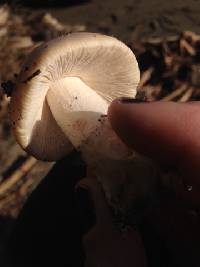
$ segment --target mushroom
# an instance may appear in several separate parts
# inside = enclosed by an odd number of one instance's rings
[[[58,160],[69,153],[74,148],[80,150],[87,164],[102,183],[110,202],[119,194],[120,187],[127,179],[127,173],[122,167],[128,164],[129,170],[133,158],[138,158],[136,154],[128,149],[116,135],[112,129],[106,117],[108,105],[114,99],[118,97],[135,97],[136,89],[140,79],[140,73],[136,59],[132,51],[123,43],[115,38],[95,33],[74,33],[59,37],[41,45],[32,52],[24,64],[20,73],[15,82],[15,88],[12,94],[10,112],[14,133],[18,142],[24,150],[41,160],[54,161]],[[143,172],[143,167],[138,168],[138,173]],[[116,180],[116,175],[122,176]]]
[[[69,152],[73,146],[78,147],[90,134],[95,128],[101,115],[106,114],[108,105],[114,98],[122,96],[129,96],[134,97],[136,93],[136,87],[139,81],[139,71],[137,62],[131,50],[116,38],[94,33],[73,33],[52,40],[36,48],[27,59],[16,81],[16,87],[12,94],[11,107],[11,118],[16,138],[19,143],[28,153],[33,154],[36,158],[44,160],[58,160]]]

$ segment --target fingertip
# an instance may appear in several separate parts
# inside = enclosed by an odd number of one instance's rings
[[[108,109],[108,117],[110,120],[111,121],[119,116],[124,109],[125,106],[127,108],[130,104],[134,104],[149,103],[147,102],[139,99],[124,97],[116,99],[115,99],[110,105]]]
[[[198,188],[198,191],[200,187],[200,181],[199,177],[200,167],[199,163],[200,153],[200,106],[199,102],[184,103],[166,102],[156,102],[142,103],[140,104],[128,101],[124,103],[116,99],[111,105],[109,109],[108,116],[113,129],[122,141],[128,146],[134,150],[154,160],[159,164],[163,166],[175,169],[179,174],[186,184],[190,185],[194,188]],[[192,191],[191,195],[195,195],[195,190]]]
[[[118,107],[119,103],[119,99],[116,99],[112,101],[108,108],[108,113],[107,111],[108,118],[112,124],[113,116],[114,115],[115,117],[116,111],[114,110]]]
[[[129,98],[121,98],[113,101],[110,106],[108,110],[108,118],[110,122],[113,129],[122,141],[130,147],[134,149],[138,149],[135,147],[135,143],[139,143],[134,141],[137,139],[139,133],[139,139],[138,141],[143,139],[142,134],[146,132],[144,131],[143,131],[145,124],[149,124],[149,120],[148,118],[144,119],[146,112],[146,105],[148,105],[149,104]]]
[[[133,101],[125,101],[115,100],[109,108],[108,117],[111,123],[113,130],[116,132],[120,139],[130,147],[138,152],[151,157],[159,161],[172,162],[176,160],[178,155],[182,155],[191,139],[194,134],[194,130],[195,126],[191,118],[194,118],[194,114],[197,114],[196,109],[200,107],[195,105],[181,104],[173,102],[158,102],[136,103]]]

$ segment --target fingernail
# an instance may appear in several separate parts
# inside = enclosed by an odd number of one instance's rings
[[[133,98],[123,97],[119,99],[119,102],[123,104],[127,104],[138,103],[142,103],[147,102],[147,101],[135,98]]]
[[[75,192],[76,192],[76,196],[78,208],[78,213],[80,225],[81,232],[83,235],[85,234],[94,226],[96,219],[94,208],[94,206],[88,190],[84,188],[80,187],[78,187]]]

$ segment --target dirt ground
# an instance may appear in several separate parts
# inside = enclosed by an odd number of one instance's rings
[[[65,8],[61,8],[56,10],[51,10],[52,14],[56,16],[60,21],[71,24],[75,24],[79,23],[87,26],[87,29],[92,31],[101,30],[109,34],[114,35],[125,41],[130,42],[132,35],[138,34],[142,38],[148,36],[160,36],[172,34],[186,30],[191,30],[198,33],[200,32],[200,5],[199,1],[191,0],[182,1],[180,0],[173,1],[173,0],[166,1],[162,0],[126,0],[122,1],[118,0],[94,0],[84,5]]]

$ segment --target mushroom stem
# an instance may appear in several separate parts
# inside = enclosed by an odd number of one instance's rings
[[[47,95],[47,100],[51,111],[59,126],[62,130],[66,136],[75,147],[77,147],[93,132],[96,127],[100,115],[107,112],[108,103],[91,88],[87,84],[77,77],[67,77],[62,79],[51,84],[49,91]]]
[[[87,164],[88,168],[90,168],[101,184],[105,192],[109,204],[115,209],[125,211],[132,207],[134,202],[140,199],[149,198],[154,194],[158,175],[158,169],[153,162],[131,150],[120,140],[113,130],[106,116],[101,116],[98,127],[96,129],[89,137],[79,148],[82,153],[83,158]]]
[[[80,150],[86,153],[90,153],[88,152],[94,153],[102,156],[108,158],[118,160],[122,160],[122,159],[126,160],[132,156],[134,152],[125,145],[119,138],[113,130],[109,121],[107,115],[100,115],[98,121],[98,123],[95,129],[91,134],[83,143],[80,147]]]

